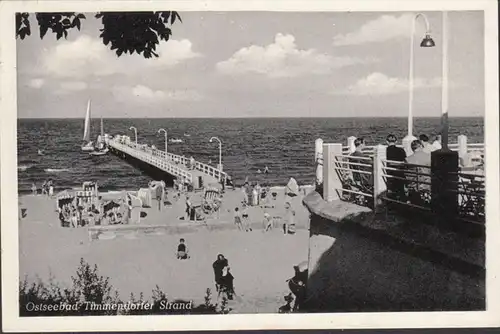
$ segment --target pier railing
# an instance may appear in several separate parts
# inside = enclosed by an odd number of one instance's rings
[[[188,182],[193,182],[193,177],[191,173],[169,162],[166,158],[157,152],[162,152],[154,149],[153,149],[134,143],[122,143],[116,140],[110,140],[109,145],[140,160],[148,163],[158,168],[171,174],[184,179]]]
[[[193,181],[192,173],[188,170],[197,170],[220,181],[223,177],[227,179],[227,174],[219,169],[204,163],[195,160],[194,166],[191,166],[190,158],[178,155],[153,148],[146,145],[135,143],[130,141],[126,138],[119,138],[117,139],[110,139],[114,146],[118,147],[122,150],[131,155],[149,163],[157,167],[174,175],[186,178],[189,182]],[[180,165],[185,168],[177,167]]]
[[[409,164],[402,162],[386,160],[386,145],[377,145],[372,148],[372,154],[364,153],[364,156],[355,156],[348,154],[343,144],[324,144],[320,138],[316,142],[316,176],[317,184],[323,184],[323,196],[325,200],[330,201],[338,199],[357,203],[357,204],[374,208],[384,203],[394,203],[402,207],[410,207],[425,211],[433,211],[432,181],[434,177],[430,166]],[[470,159],[468,167],[463,167],[449,179],[454,180],[449,188],[444,189],[443,193],[456,193],[457,205],[456,215],[463,220],[470,222],[483,224],[485,215],[485,191],[484,173],[482,169],[484,165],[484,153],[476,160]],[[484,144],[469,144],[468,150],[483,152]]]

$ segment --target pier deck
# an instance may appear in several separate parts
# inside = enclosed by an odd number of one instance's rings
[[[227,175],[227,174],[212,166],[196,161],[192,167],[190,164],[190,159],[186,157],[170,153],[149,147],[145,145],[123,140],[118,137],[110,139],[106,139],[106,143],[114,154],[118,154],[127,155],[149,165],[150,166],[167,173],[174,177],[181,179],[185,179],[187,182],[192,183],[202,177],[204,184],[210,184],[219,183],[222,177]]]

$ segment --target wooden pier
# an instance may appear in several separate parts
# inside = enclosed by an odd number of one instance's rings
[[[196,161],[192,167],[190,163],[190,158],[170,153],[153,148],[146,145],[133,142],[126,136],[116,136],[112,138],[108,137],[104,140],[112,153],[122,158],[141,169],[150,174],[157,179],[164,179],[161,175],[167,174],[172,181],[175,178],[182,180],[199,188],[201,184],[206,185],[220,183],[222,178],[226,179],[228,174],[212,166]]]

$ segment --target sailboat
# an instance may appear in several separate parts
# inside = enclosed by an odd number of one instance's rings
[[[90,155],[95,156],[101,156],[107,154],[109,150],[106,146],[104,140],[104,139],[103,118],[101,116],[101,133],[98,137],[97,142],[97,149],[92,152],[89,153]]]
[[[84,125],[84,130],[83,141],[82,145],[81,150],[85,152],[89,152],[94,150],[93,143],[90,139],[90,131],[91,127],[90,122],[91,117],[90,114],[91,103],[90,98],[88,102],[87,108]]]

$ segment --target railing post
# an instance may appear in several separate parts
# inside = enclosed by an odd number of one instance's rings
[[[315,155],[316,175],[316,185],[323,183],[323,162],[321,161],[323,158],[323,141],[321,138],[317,138],[315,142]]]
[[[374,147],[373,170],[373,180],[374,184],[373,191],[374,207],[378,206],[381,202],[380,197],[387,189],[385,180],[384,179],[384,171],[383,166],[386,159],[386,151],[387,147],[384,145],[378,145]]]
[[[348,153],[353,153],[355,150],[355,140],[358,139],[354,136],[351,136],[347,138],[347,145],[349,149]]]
[[[323,144],[323,199],[326,201],[331,201],[340,199],[337,190],[342,188],[342,184],[338,174],[335,168],[335,163],[336,161],[335,156],[342,156],[342,144]]]
[[[470,159],[467,159],[469,155],[468,156],[467,140],[467,136],[465,135],[459,135],[458,138],[458,151],[459,159],[461,162],[462,166],[469,166],[471,161],[467,161]]]

